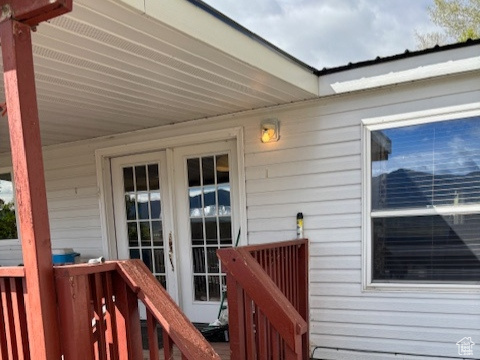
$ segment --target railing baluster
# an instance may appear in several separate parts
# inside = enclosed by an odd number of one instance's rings
[[[162,329],[163,343],[164,360],[173,360],[173,342],[168,333],[166,330]]]
[[[95,324],[96,332],[96,359],[101,360],[106,360],[106,341],[105,332],[106,332],[103,301],[104,297],[103,290],[102,278],[100,273],[95,273],[91,278],[92,282],[91,284],[92,292],[92,296],[94,308],[94,313],[96,325]]]
[[[113,291],[112,276],[110,272],[106,272],[105,275],[105,293],[106,315],[106,337],[108,357],[106,357],[110,360],[118,360],[118,350],[117,346],[118,342],[116,321],[115,314],[115,306],[113,300]]]
[[[12,301],[12,307],[15,327],[16,339],[18,355],[19,359],[28,359],[31,357],[29,355],[28,336],[26,318],[26,313],[24,303],[23,278],[10,278],[10,282]]]
[[[242,360],[246,359],[245,344],[246,332],[251,331],[246,328],[245,318],[251,314],[251,310],[248,314],[245,312],[244,303],[243,291],[231,274],[227,274],[228,307],[229,311],[229,334],[230,338],[231,360]]]
[[[16,341],[12,310],[10,292],[10,285],[8,279],[0,279],[0,285],[2,301],[3,309],[3,314],[5,329],[7,347],[6,345],[8,359],[15,359],[17,355],[16,346]]]
[[[4,283],[5,279],[0,277],[0,289],[1,293],[0,300],[0,360],[8,360],[8,343],[7,345],[8,338],[6,326],[7,326],[6,322],[6,318],[5,314],[7,313],[6,309],[6,305],[4,299],[4,287],[5,289]]]
[[[117,326],[119,345],[119,360],[139,359],[143,359],[143,352],[141,340],[141,331],[137,297],[118,274],[116,274],[111,278],[113,279],[116,310],[115,315],[117,322]]]
[[[258,351],[259,359],[269,359],[268,353],[267,328],[266,319],[264,314],[258,309],[257,310],[257,331]]]
[[[157,330],[157,323],[150,311],[147,310],[147,320],[148,340],[150,360],[157,360],[159,357],[158,333]]]
[[[249,296],[244,292],[244,303],[245,325],[245,345],[246,359],[252,360],[256,359],[256,324],[256,309],[253,304]]]

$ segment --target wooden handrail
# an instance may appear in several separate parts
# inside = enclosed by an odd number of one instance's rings
[[[307,323],[295,309],[289,301],[249,252],[248,248],[230,248],[218,250],[217,253],[223,265],[241,286],[248,295],[258,306],[291,349],[300,354],[303,348],[298,335],[302,335],[307,332],[308,328]]]
[[[117,263],[117,270],[130,288],[136,292],[139,299],[144,303],[147,308],[159,323],[167,332],[184,356],[190,359],[206,360],[221,359],[205,339],[191,324],[187,317],[183,314],[170,296],[160,284],[142,261],[138,260],[130,260]]]
[[[308,244],[308,239],[295,239],[297,240],[292,240],[286,241],[252,245],[242,246],[241,249],[243,249],[251,253],[257,251],[259,251],[269,249],[276,249],[293,246],[300,246]]]
[[[25,270],[23,266],[19,266],[15,267],[0,267],[0,277],[25,277]]]

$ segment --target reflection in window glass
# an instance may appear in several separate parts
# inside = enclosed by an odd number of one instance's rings
[[[148,193],[142,193],[137,195],[138,216],[139,219],[149,219],[148,197]]]
[[[190,212],[190,216],[193,217],[199,217],[203,215],[202,212],[203,207],[202,204],[202,193],[201,189],[195,188],[191,189],[189,189],[189,196]]]
[[[150,193],[151,218],[154,219],[159,219],[160,217],[161,212],[161,208],[160,193],[158,192],[154,192]]]
[[[134,220],[137,218],[136,215],[136,199],[134,194],[126,194],[125,197],[126,214],[127,220]]]
[[[375,131],[371,132],[370,152],[371,156],[371,177],[372,259],[371,263],[372,281],[381,282],[470,282],[480,283],[480,216],[467,206],[480,203],[480,116],[467,119],[444,121]],[[416,216],[411,216],[413,209]]]
[[[442,205],[456,205],[480,202],[480,118],[439,122],[377,131],[372,132],[372,210],[412,208],[423,208]]]
[[[204,215],[207,216],[215,216],[216,214],[216,200],[217,190],[215,186],[206,186],[203,188],[204,198]]]
[[[0,240],[9,239],[17,239],[18,237],[16,218],[14,200],[14,191],[12,179],[10,173],[4,173],[0,175]]]

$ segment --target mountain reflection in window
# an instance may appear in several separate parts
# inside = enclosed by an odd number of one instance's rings
[[[480,216],[465,205],[480,205],[480,116],[466,119],[437,122],[371,132],[371,202],[373,258],[372,269],[372,281],[478,282],[480,282]],[[433,216],[432,209],[449,209]],[[416,210],[415,216],[411,216],[410,210]]]
[[[377,139],[381,135],[391,140],[391,152],[387,158],[381,157],[377,162],[372,156],[372,210],[412,208],[422,208],[443,205],[473,204],[480,203],[480,116],[476,118],[439,122],[372,132],[372,140],[374,135]],[[376,142],[372,141],[372,149],[379,146]]]

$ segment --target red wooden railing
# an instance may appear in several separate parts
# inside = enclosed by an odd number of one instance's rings
[[[138,304],[138,299],[145,305],[147,314],[149,353],[149,358],[157,360],[159,356],[159,349],[157,337],[157,323],[161,326],[163,333],[163,350],[165,359],[173,358],[173,344],[177,346],[184,359],[200,360],[205,359],[220,359],[211,346],[190,322],[144,264],[139,260],[129,260],[98,265],[78,265],[55,267],[55,273],[60,323],[62,348],[65,360],[76,359],[88,360],[99,359],[112,360],[143,359],[142,343]]]
[[[302,239],[293,241],[262,245],[236,248],[222,249],[217,252],[227,276],[231,359],[293,359],[309,359],[308,324],[308,240]]]
[[[23,267],[2,267],[0,270],[0,287],[1,295],[0,300],[1,304],[0,309],[0,359],[13,359],[11,360],[21,359],[30,360],[30,355],[27,331],[27,323],[24,298],[25,292],[25,273]]]

